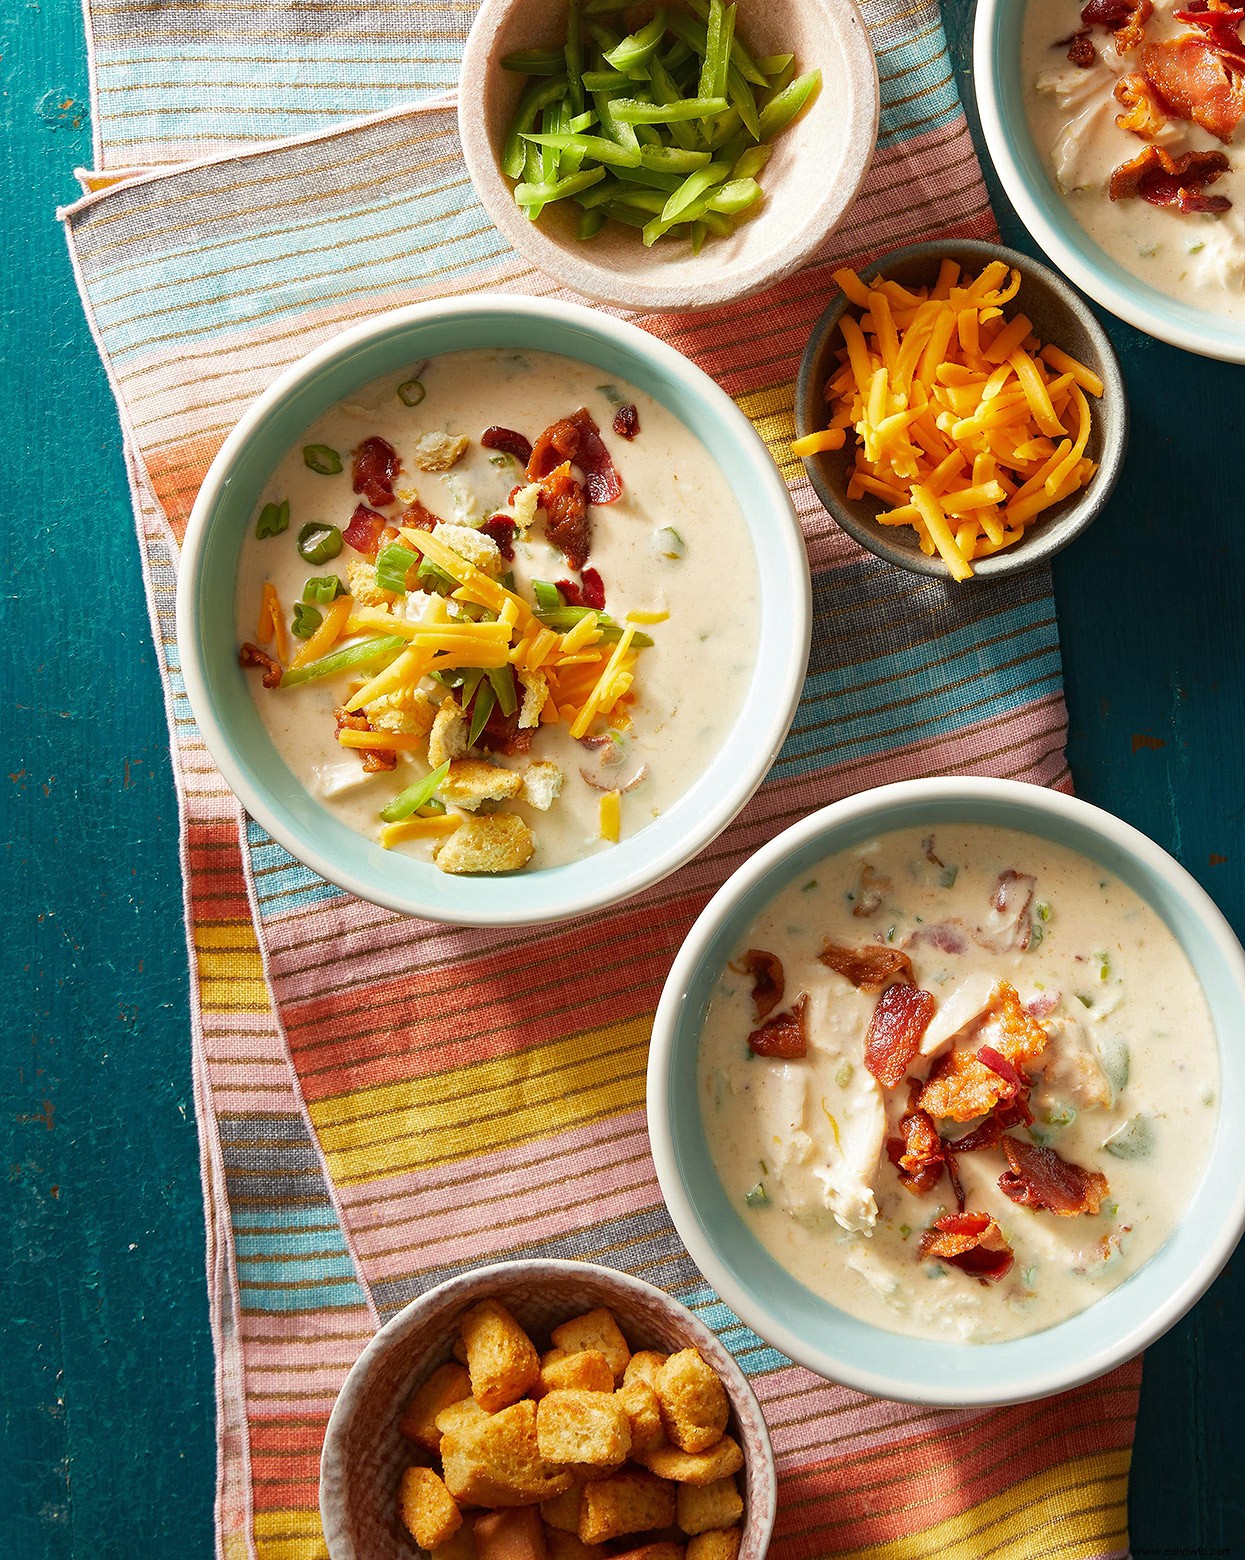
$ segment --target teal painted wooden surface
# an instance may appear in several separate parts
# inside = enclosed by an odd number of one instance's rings
[[[7,264],[0,279],[3,383],[11,399],[3,474],[5,656],[0,778],[6,863],[0,929],[6,964],[0,1104],[0,1174],[7,1190],[0,1242],[0,1556],[7,1560],[154,1560],[205,1560],[212,1554],[213,1394],[203,1266],[203,1231],[189,1069],[186,978],[175,813],[162,708],[111,401],[78,306],[52,206],[72,196],[71,167],[90,160],[81,22],[73,0],[10,7],[0,24]],[[1126,475],[1107,515],[1055,568],[1077,783],[1081,793],[1139,826],[1180,857],[1245,932],[1245,541],[1241,536],[1238,469],[1245,404],[1244,371],[1189,358],[1106,320],[1123,357],[1133,403],[1134,438]],[[1133,1539],[1138,1549],[1227,1546],[1245,1535],[1245,1438],[1234,1420],[1245,1391],[1245,1279],[1239,1259],[1192,1314],[1148,1354],[1132,1487]],[[955,63],[966,62],[971,0],[946,0]],[[995,190],[1006,238],[1033,249]]]

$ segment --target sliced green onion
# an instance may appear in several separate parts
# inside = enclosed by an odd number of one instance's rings
[[[448,810],[445,805],[439,798],[433,797],[417,809],[420,816],[428,817],[433,816],[444,816]]]
[[[425,399],[426,391],[423,383],[417,377],[404,382],[397,387],[397,394],[404,404],[410,407],[417,406]]]
[[[562,607],[551,611],[537,610],[534,615],[545,625],[563,634],[595,609],[580,607]],[[597,612],[598,626],[604,642],[615,642],[622,636],[623,628],[605,614]],[[654,642],[649,635],[636,631],[631,643],[638,648],[651,647]]]
[[[793,57],[782,70],[768,81],[768,90],[762,94],[762,106],[770,102],[795,79],[795,67]]]
[[[317,522],[309,522],[300,529],[297,540],[297,551],[309,563],[316,565],[327,563],[340,554],[343,546],[343,535],[338,527]]]
[[[763,1183],[758,1182],[745,1194],[744,1201],[751,1208],[758,1208],[770,1205],[771,1200]]]
[[[290,515],[288,500],[283,500],[280,504],[268,503],[262,509],[256,523],[255,532],[257,539],[263,539],[281,534],[288,528]]]
[[[495,696],[491,683],[481,682],[477,687],[472,707],[472,717],[469,730],[468,748],[474,746],[486,726],[495,704]]]
[[[302,595],[302,601],[309,604],[327,605],[339,597],[347,593],[344,584],[337,575],[310,577],[305,582]]]
[[[572,116],[569,122],[569,132],[577,134],[588,130],[597,123],[597,117],[594,111],[588,110],[578,115]]]
[[[705,221],[699,220],[691,223],[691,246],[694,255],[699,253],[709,229]]]
[[[538,580],[533,580],[531,586],[538,613],[558,610],[566,605],[560,592],[555,585],[549,582]]]
[[[399,543],[389,543],[378,551],[375,565],[377,586],[382,590],[396,594],[404,594],[407,589],[406,581],[409,571],[420,563],[420,557],[411,549]]]
[[[342,459],[339,453],[327,445],[313,444],[304,447],[303,452],[304,462],[307,467],[318,474],[331,475],[340,473],[343,469]]]
[[[670,104],[680,101],[682,96],[677,84],[668,73],[661,61],[654,59],[650,65],[650,83],[651,95],[656,102]],[[674,122],[669,125],[670,136],[683,151],[695,151],[698,137],[696,129],[691,124]]]
[[[579,152],[582,156],[591,156],[602,164],[635,167],[640,166],[641,154],[639,147],[628,148],[606,138],[584,134],[561,134],[529,133],[524,136],[525,141],[560,150]]]
[[[502,715],[507,717],[514,713],[518,706],[513,674],[508,666],[487,669],[487,675]]]
[[[786,127],[815,95],[821,84],[821,70],[814,70],[797,78],[781,91],[761,110],[759,118],[759,139],[766,142]]]
[[[617,98],[611,105],[614,116],[622,122],[633,125],[671,123],[712,118],[725,112],[728,106],[725,98],[699,96],[669,104],[646,103],[634,98]]]
[[[616,174],[623,183],[636,185],[650,189],[664,191],[667,196],[678,190],[684,180],[684,175],[679,173],[653,171],[642,166],[634,168],[619,168]],[[657,208],[661,210],[662,201]]]
[[[517,73],[538,76],[554,76],[565,70],[565,60],[563,51],[532,49],[509,54],[502,58],[501,63],[503,69]]]
[[[730,63],[730,55],[733,42],[737,8],[734,3],[723,9],[722,38],[722,49],[716,64],[712,95],[718,97],[725,97],[727,93],[727,86]]]
[[[649,214],[629,204],[624,200],[615,200],[605,207],[610,219],[641,230],[647,227],[651,220]]]
[[[538,116],[545,107],[561,99],[567,89],[567,78],[563,75],[551,79],[538,82],[527,90],[520,102],[503,147],[501,166],[504,173],[512,179],[519,179],[524,171],[525,149],[522,136],[534,128]]]
[[[447,776],[451,764],[448,760],[419,781],[403,790],[380,811],[381,820],[388,823],[402,821],[426,805]]]
[[[417,579],[428,583],[435,592],[442,595],[451,593],[458,588],[459,582],[438,566],[425,559],[420,564],[417,574]]]
[[[324,616],[316,608],[299,601],[294,604],[291,631],[298,638],[309,639],[321,625]]]
[[[392,659],[407,646],[407,641],[400,635],[388,635],[368,639],[332,652],[327,656],[299,667],[287,670],[282,676],[280,687],[289,687],[335,675],[344,671],[356,669],[382,659]]]

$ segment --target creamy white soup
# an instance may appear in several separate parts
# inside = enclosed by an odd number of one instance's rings
[[[259,498],[237,572],[236,626],[257,709],[293,777],[358,832],[455,872],[497,872],[570,863],[634,833],[669,808],[707,768],[738,715],[755,662],[759,609],[754,554],[738,505],[716,462],[678,419],[650,397],[590,366],[541,352],[477,351],[448,354],[371,384],[318,419],[287,453]]]
[[[828,859],[777,897],[749,928],[717,985],[703,1030],[698,1064],[702,1117],[718,1175],[735,1208],[776,1261],[834,1306],[883,1328],[930,1339],[987,1343],[1033,1333],[1083,1310],[1145,1263],[1168,1238],[1198,1184],[1217,1117],[1218,1059],[1212,1019],[1191,965],[1151,907],[1095,863],[1048,841],[995,827],[946,826],[892,833]]]
[[[1070,211],[1091,236],[1130,272],[1172,297],[1232,318],[1245,317],[1245,132],[1238,125],[1245,112],[1245,49],[1235,24],[1217,21],[1209,11],[1199,22],[1179,19],[1180,0],[1155,0],[1151,14],[1138,7],[1136,27],[1114,25],[1134,10],[1122,0],[1033,0],[1025,12],[1023,67],[1030,127]]]

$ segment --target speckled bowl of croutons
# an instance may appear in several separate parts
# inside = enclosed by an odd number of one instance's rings
[[[321,1463],[320,1506],[330,1560],[606,1560],[761,1560],[769,1543],[777,1504],[773,1452],[760,1407],[739,1365],[713,1332],[667,1293],[624,1273],[580,1262],[531,1260],[492,1265],[449,1280],[409,1304],[378,1332],[350,1371],[330,1418]]]

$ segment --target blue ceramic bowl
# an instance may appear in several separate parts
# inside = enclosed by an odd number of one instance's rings
[[[485,295],[421,304],[395,311],[332,339],[283,374],[246,414],[212,464],[190,518],[178,578],[178,633],[187,693],[205,741],[228,782],[253,817],[296,858],[351,893],[391,909],[459,925],[534,924],[583,913],[632,895],[679,868],[727,826],[764,778],[787,733],[802,687],[810,645],[811,595],[807,557],[788,491],[760,437],[727,395],[677,351],[630,324],[582,307],[550,300]],[[437,354],[486,347],[538,349],[586,362],[645,391],[673,412],[713,456],[737,497],[751,538],[760,585],[760,633],[756,666],[739,717],[714,761],[672,808],[620,845],[576,863],[503,877],[455,877],[356,834],[293,778],[267,734],[238,661],[233,604],[238,557],[258,493],[282,457],[310,423],[337,402],[378,377]]]
[[[648,1076],[647,1115],[658,1177],[675,1225],[702,1271],[736,1313],[764,1339],[803,1365],[834,1381],[886,1398],[940,1405],[985,1405],[1019,1402],[1055,1393],[1104,1373],[1149,1345],[1193,1305],[1225,1264],[1245,1227],[1245,954],[1222,915],[1189,875],[1145,836],[1105,812],[1068,796],[1012,781],[933,778],[883,787],[825,808],[779,835],[723,886],[696,922],[667,979],[654,1028]],[[1171,1238],[1149,1262],[1087,1310],[1046,1331],[1004,1343],[968,1345],[908,1338],[855,1319],[814,1295],[774,1261],[744,1224],[718,1181],[701,1122],[696,1058],[705,1011],[721,971],[753,918],[779,893],[825,858],[888,830],[951,822],[988,824],[1022,830],[1067,846],[1098,862],[1148,901],[1179,940],[1205,991],[1215,1024],[1221,1067],[1220,1108],[1207,1166],[1197,1192]]]
[[[1021,65],[1021,44],[1026,5],[1020,0],[979,0],[975,19],[974,76],[978,107],[985,139],[1001,183],[1024,224],[1057,266],[1096,302],[1148,334],[1195,353],[1232,362],[1245,362],[1245,324],[1176,300],[1136,278],[1106,252],[1084,230],[1070,212],[1056,188],[1046,160],[1032,137],[1026,112]]]

